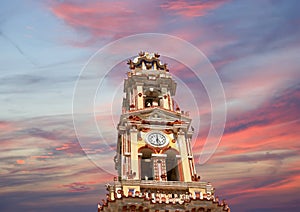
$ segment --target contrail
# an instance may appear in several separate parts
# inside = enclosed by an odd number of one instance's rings
[[[28,55],[24,53],[24,51],[12,40],[1,31],[0,32],[0,36],[1,36],[5,39],[13,46],[18,50],[18,52],[26,58],[26,60],[28,60],[32,65],[37,66],[37,65]]]

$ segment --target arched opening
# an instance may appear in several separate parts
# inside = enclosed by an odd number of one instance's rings
[[[176,158],[177,152],[171,149],[170,149],[165,152],[165,153],[167,156],[166,160],[167,178],[168,181],[178,181],[180,180],[178,164],[178,159]]]
[[[155,90],[151,91],[152,90],[148,90],[145,92],[145,96],[146,96],[144,100],[145,105],[144,106],[145,108],[155,106],[160,106],[160,98],[159,100],[160,91]]]
[[[147,148],[144,148],[139,152],[142,153],[141,160],[141,179],[144,180],[153,180],[153,164],[152,155],[153,151],[151,149]]]

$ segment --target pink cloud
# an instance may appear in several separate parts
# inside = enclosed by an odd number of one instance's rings
[[[251,201],[257,208],[260,204],[265,207],[270,207],[269,199],[275,202],[287,203],[296,199],[294,195],[298,193],[300,182],[300,170],[298,166],[298,157],[300,149],[299,143],[294,142],[300,139],[300,135],[297,129],[299,129],[299,121],[290,121],[283,123],[269,123],[262,125],[255,125],[236,132],[232,132],[225,134],[215,154],[205,167],[201,169],[202,175],[212,175],[206,178],[212,180],[217,189],[222,191],[222,195],[228,196],[230,204],[235,206],[240,205],[251,205]],[[280,207],[280,204],[272,204],[272,207]],[[262,200],[268,200],[267,203]],[[208,171],[204,171],[207,167]]]
[[[64,20],[68,24],[72,26],[91,30],[94,34],[109,35],[113,32],[116,32],[119,27],[123,25],[128,21],[126,17],[132,14],[134,12],[124,8],[125,4],[121,3],[99,2],[93,5],[78,5],[70,3],[64,3],[56,5],[52,8],[53,13],[59,18]]]
[[[242,113],[237,117],[229,116],[226,124],[225,133],[217,150],[215,157],[240,155],[250,153],[255,153],[259,151],[263,151],[268,152],[273,150],[277,151],[281,150],[300,151],[300,146],[295,140],[300,139],[299,129],[300,119],[298,111],[299,105],[299,90],[297,87],[288,89],[280,93],[280,95],[270,101],[264,103],[257,109]],[[195,152],[200,153],[203,147],[204,142],[206,138],[202,133],[201,137],[196,138],[197,141],[193,148]]]
[[[231,116],[237,116],[244,112],[262,107],[266,103],[276,96],[283,95],[282,92],[286,92],[286,89],[295,87],[298,83],[299,74],[297,65],[297,55],[299,55],[299,50],[295,48],[289,48],[289,52],[288,56],[285,51],[278,50],[261,54],[255,54],[235,61],[226,65],[221,72],[221,77],[225,82],[224,86],[227,99],[228,111]],[[300,94],[294,94],[297,99]],[[290,98],[289,101],[293,102],[294,100]],[[286,114],[286,112],[282,111],[281,112]]]
[[[300,139],[299,133],[295,133],[298,131],[291,132],[290,131],[299,129],[299,123],[291,123],[281,124],[274,124],[263,126],[254,126],[238,132],[233,133],[223,136],[221,144],[224,151],[222,154],[227,155],[234,155],[241,154],[258,151],[268,151],[284,149],[297,150],[299,151],[299,144],[298,146],[294,144],[295,139]],[[291,133],[285,133],[289,132]]]
[[[170,19],[166,19],[165,12],[169,11],[178,15],[191,18],[193,17],[202,16],[226,3],[228,1],[212,1],[191,3],[181,0],[166,3],[154,2],[138,2],[129,0],[127,1],[118,2],[104,1],[88,1],[83,4],[65,1],[66,2],[52,4],[50,8],[51,12],[59,19],[64,21],[68,25],[75,29],[77,32],[90,35],[78,42],[77,40],[67,41],[72,45],[80,47],[93,44],[101,39],[101,41],[106,41],[112,39],[119,38],[131,34],[147,32],[164,32],[167,28],[167,32],[189,40],[198,38],[201,34],[198,29],[191,28],[187,25],[182,27],[187,29],[179,32],[174,31],[165,26],[170,24]]]
[[[233,202],[241,202],[241,200],[245,201],[249,198],[265,197],[269,197],[273,196],[274,200],[277,199],[276,194],[281,194],[296,193],[300,186],[300,176],[299,174],[295,174],[293,175],[289,175],[281,179],[267,185],[259,187],[252,185],[256,183],[258,183],[252,180],[251,182],[245,183],[245,181],[250,180],[246,178],[233,181],[237,186],[233,189],[226,191],[230,195],[239,196],[239,200],[235,201],[233,198]],[[281,197],[281,201],[290,201],[292,198],[289,196],[284,195],[280,195]],[[262,182],[266,181],[265,177],[257,176],[256,178],[257,180]],[[233,183],[232,186],[234,185]]]
[[[219,7],[225,3],[229,1],[228,0],[208,1],[203,2],[199,1],[196,1],[192,3],[185,0],[178,0],[174,1],[171,1],[161,5],[161,7],[172,12],[175,12],[175,14],[185,17],[192,18],[206,15],[209,11],[213,10]]]
[[[90,38],[85,39],[81,42],[76,44],[76,41],[72,41],[72,45],[88,45],[97,41],[100,37],[104,39],[116,38],[131,34],[155,29],[159,22],[158,10],[152,6],[148,7],[141,7],[140,9],[136,2],[125,2],[96,1],[92,2],[85,2],[85,4],[80,4],[72,2],[57,3],[52,5],[50,9],[56,17],[64,21],[68,25],[76,29],[77,31],[90,34]],[[140,16],[137,22],[137,16],[141,13],[144,15]]]
[[[8,133],[18,129],[17,124],[18,123],[5,121],[0,121],[0,134]]]

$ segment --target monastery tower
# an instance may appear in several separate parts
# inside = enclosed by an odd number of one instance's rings
[[[174,103],[173,97],[176,91],[176,83],[173,79],[166,65],[159,60],[160,55],[140,52],[138,57],[128,61],[129,68],[128,77],[124,82],[124,91],[125,95],[123,99],[122,112],[118,126],[118,135],[116,155],[114,159],[115,167],[118,172],[118,176],[112,185],[107,184],[107,199],[98,205],[98,211],[123,212],[143,211],[147,212],[166,212],[231,211],[224,201],[220,202],[214,194],[215,190],[210,183],[201,181],[196,172],[191,144],[193,133],[189,114],[180,110]]]

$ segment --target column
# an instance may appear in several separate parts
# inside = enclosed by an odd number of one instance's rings
[[[152,154],[153,162],[153,166],[154,180],[161,181],[166,181],[167,174],[166,171],[166,162],[165,162],[167,155],[165,154]]]

